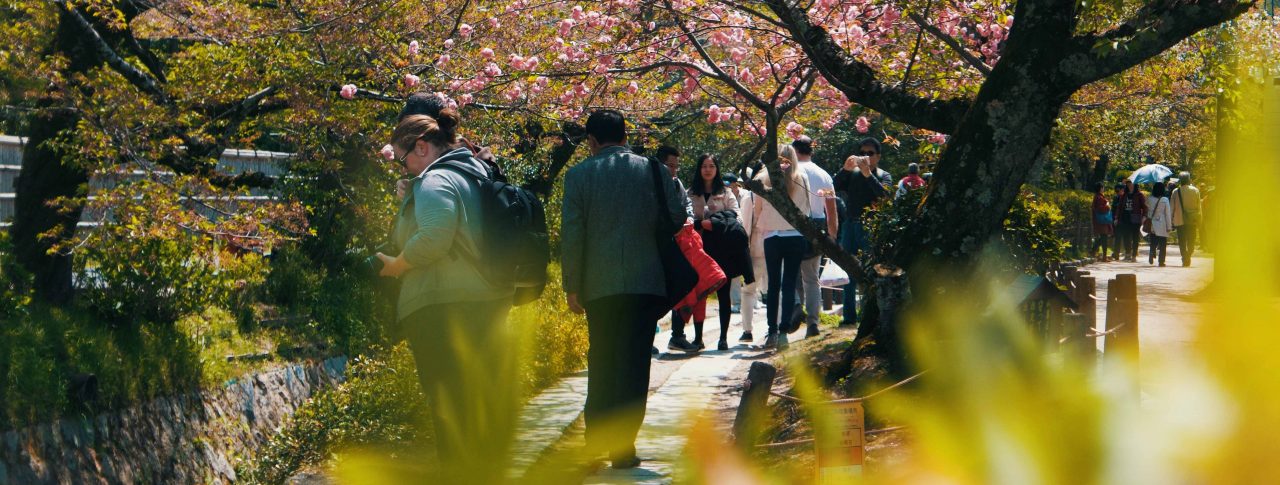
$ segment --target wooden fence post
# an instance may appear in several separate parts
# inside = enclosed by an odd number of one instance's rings
[[[1077,301],[1078,308],[1077,312],[1085,317],[1086,324],[1090,329],[1097,328],[1097,301],[1095,300],[1096,294],[1096,278],[1092,276],[1086,276],[1078,279],[1077,286],[1079,297]]]
[[[734,434],[736,443],[744,449],[749,450],[753,449],[765,419],[768,415],[767,400],[778,370],[768,363],[757,361],[751,364],[734,421]]]
[[[1066,339],[1061,348],[1062,355],[1066,358],[1078,358],[1087,363],[1089,357],[1096,352],[1096,344],[1094,339],[1086,336],[1092,331],[1088,326],[1086,314],[1065,312],[1062,316],[1061,336]]]
[[[1105,342],[1106,353],[1118,352],[1111,358],[1122,357],[1118,354],[1126,354],[1136,363],[1140,360],[1139,307],[1137,297],[1137,283],[1135,274],[1119,274],[1110,283],[1108,292],[1107,329],[1111,329],[1122,325],[1118,330],[1107,336]]]
[[[822,309],[828,311],[833,308],[834,300],[834,296],[832,288],[827,288],[823,287],[825,288],[821,288]]]

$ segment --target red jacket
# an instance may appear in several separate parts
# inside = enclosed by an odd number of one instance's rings
[[[696,303],[715,292],[728,281],[724,272],[716,262],[704,251],[701,236],[694,230],[692,225],[686,225],[674,236],[677,244],[694,269],[698,274],[698,282],[691,293],[683,298],[673,310],[684,320],[688,320]]]

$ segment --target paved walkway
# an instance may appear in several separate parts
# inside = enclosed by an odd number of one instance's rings
[[[663,331],[655,336],[655,345],[663,351],[652,363],[648,409],[636,443],[637,453],[643,461],[640,467],[628,470],[614,470],[606,466],[584,480],[585,484],[667,484],[673,481],[672,475],[683,450],[687,431],[693,415],[709,410],[716,399],[727,393],[736,393],[741,383],[729,377],[743,373],[753,358],[760,357],[763,351],[736,341],[741,332],[740,315],[733,315],[729,332],[731,347],[728,351],[713,350],[718,339],[719,321],[713,308],[709,308],[703,340],[712,347],[696,355],[664,351],[671,334],[668,322],[662,324]],[[585,400],[587,370],[567,378],[530,401],[521,414],[510,477],[519,477],[546,452],[555,441],[579,419]],[[763,339],[765,326],[764,309],[758,309],[754,321],[757,344]],[[805,332],[801,330],[789,336],[793,341],[803,338]],[[691,323],[685,332],[693,332]]]
[[[1144,244],[1137,262],[1120,262],[1096,263],[1085,267],[1097,280],[1097,297],[1106,298],[1109,280],[1122,273],[1132,273],[1137,275],[1139,302],[1139,332],[1140,352],[1144,357],[1167,359],[1187,354],[1187,347],[1193,342],[1202,311],[1196,297],[1212,279],[1214,259],[1202,252],[1195,253],[1190,267],[1181,267],[1181,254],[1175,244],[1169,245],[1165,268],[1147,263],[1147,249]],[[1097,321],[1101,327],[1106,320],[1106,301],[1099,301]],[[1100,350],[1104,339],[1098,339]]]

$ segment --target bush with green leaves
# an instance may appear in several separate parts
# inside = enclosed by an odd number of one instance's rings
[[[335,388],[321,393],[302,406],[276,436],[260,449],[252,461],[240,464],[237,476],[246,483],[281,484],[303,467],[323,462],[336,451],[352,446],[371,445],[398,448],[420,446],[428,442],[429,417],[426,399],[420,392],[413,357],[406,345],[400,345],[378,358],[356,357],[347,372],[347,380]]]
[[[1007,257],[1003,259],[1006,270],[1027,273],[1038,273],[1044,271],[1053,262],[1063,259],[1070,244],[1060,236],[1063,219],[1062,211],[1052,203],[1040,199],[1030,191],[1024,191],[1015,201],[1006,217],[1000,238],[994,242]],[[868,227],[871,250],[870,259],[874,262],[884,261],[910,225],[914,223],[918,216],[917,211],[924,193],[923,189],[909,192],[900,199],[889,198],[869,209],[864,218]]]
[[[164,203],[184,198],[164,184],[143,182],[104,192],[94,202],[110,215],[72,247],[60,248],[72,252],[76,272],[80,277],[80,297],[96,314],[115,323],[172,322],[184,315],[200,311],[209,306],[219,306],[235,312],[255,299],[267,272],[263,259],[244,242],[258,236],[236,234],[233,221],[212,222],[193,208],[187,209],[178,203]]]

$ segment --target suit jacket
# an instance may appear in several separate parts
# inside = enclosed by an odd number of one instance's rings
[[[561,246],[562,279],[566,293],[577,293],[579,302],[587,302],[609,296],[628,294],[666,296],[665,279],[657,247],[658,217],[665,217],[675,224],[682,224],[693,215],[686,208],[684,193],[665,167],[661,167],[665,197],[663,207],[659,207],[655,197],[649,160],[632,152],[627,146],[611,146],[575,165],[565,175],[562,208]]]

